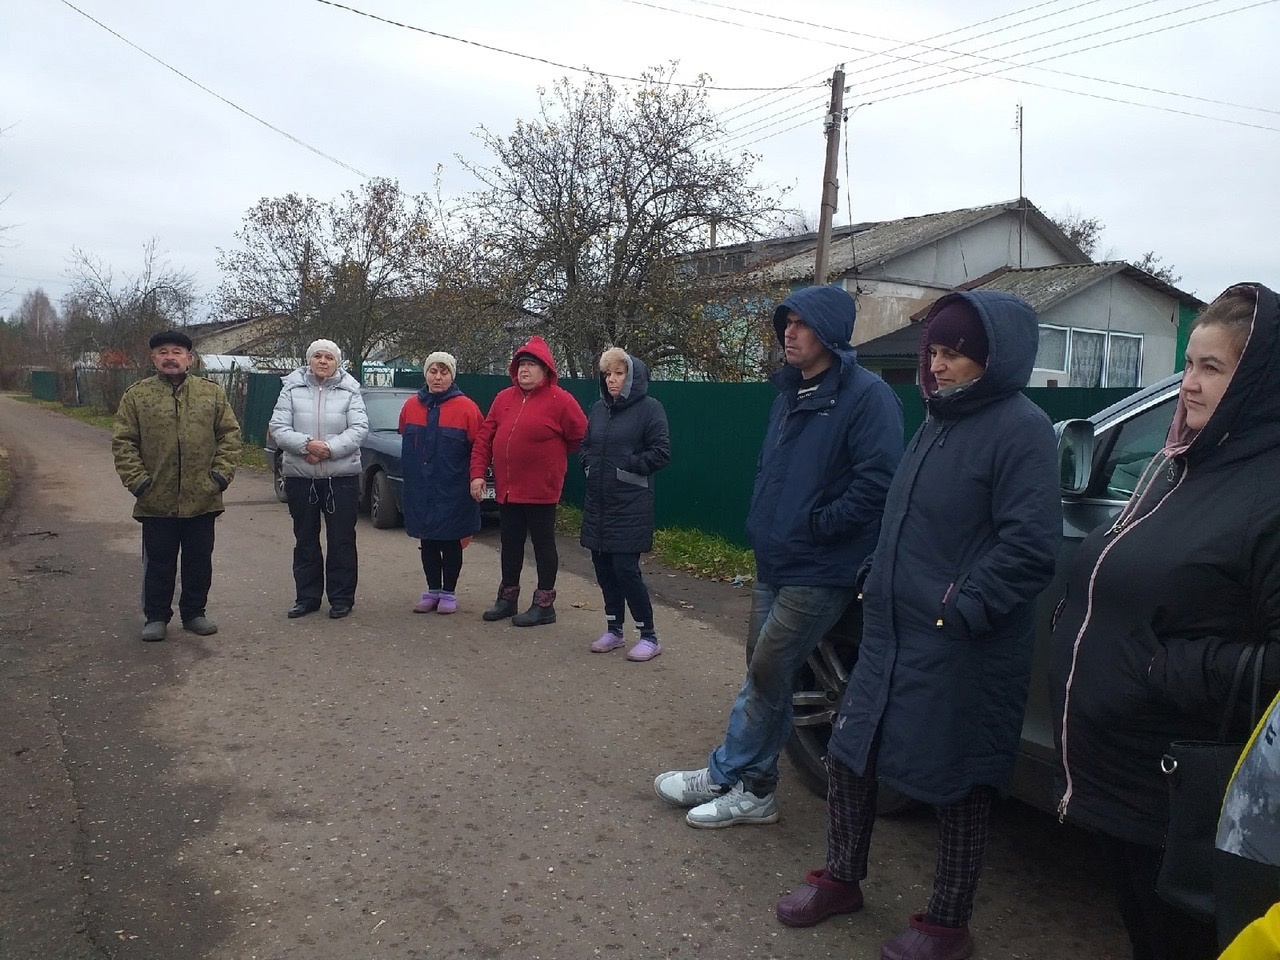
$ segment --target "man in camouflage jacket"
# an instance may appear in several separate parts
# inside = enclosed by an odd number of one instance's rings
[[[222,387],[212,381],[187,374],[193,360],[191,339],[177,330],[154,334],[149,345],[157,375],[137,382],[125,392],[117,412],[112,445],[116,469],[123,484],[136,498],[133,515],[143,526],[143,640],[163,640],[170,620],[180,552],[182,580],[179,609],[184,628],[201,636],[216,633],[218,628],[205,614],[211,581],[215,518],[223,512],[222,493],[234,477],[241,443],[238,423]]]

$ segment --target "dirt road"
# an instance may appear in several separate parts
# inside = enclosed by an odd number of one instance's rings
[[[228,509],[218,523],[211,613],[222,632],[204,639],[175,630],[164,644],[139,642],[140,536],[102,431],[0,395],[0,441],[19,480],[0,529],[0,959],[84,958],[544,958],[869,958],[927,898],[934,826],[927,814],[880,822],[864,912],[805,932],[783,928],[773,918],[773,904],[825,851],[825,808],[784,773],[779,826],[696,832],[653,796],[649,781],[663,768],[700,765],[719,735],[742,673],[740,595],[730,587],[663,578],[658,622],[666,652],[649,665],[585,651],[601,627],[600,596],[577,559],[562,574],[556,626],[523,630],[478,619],[497,582],[496,538],[483,536],[466,551],[458,616],[411,615],[421,584],[415,544],[400,531],[359,530],[360,588],[352,617],[284,619],[292,600],[289,521],[266,476],[243,472],[228,491]],[[974,924],[980,957],[1055,960],[1125,956],[1121,933],[1078,835],[1013,802],[1002,807]]]

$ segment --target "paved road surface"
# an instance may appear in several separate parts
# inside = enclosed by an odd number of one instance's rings
[[[208,639],[173,631],[165,644],[139,642],[140,536],[102,431],[0,395],[0,440],[20,481],[0,530],[0,959],[88,958],[510,958],[556,960],[584,958],[869,958],[927,898],[934,827],[928,814],[883,821],[877,831],[865,912],[806,931],[787,930],[773,919],[773,904],[824,852],[824,806],[790,779],[781,786],[782,823],[769,827],[696,832],[651,794],[650,780],[668,766],[698,766],[719,735],[742,672],[740,591],[663,577],[659,624],[666,652],[646,666],[585,651],[602,626],[599,595],[576,556],[561,577],[557,625],[526,630],[479,621],[498,578],[495,536],[483,536],[466,551],[458,616],[409,614],[422,585],[415,546],[402,532],[359,527],[361,583],[352,617],[284,619],[292,600],[289,520],[264,474],[241,473],[218,525],[211,613],[222,632]],[[980,958],[1055,960],[1124,957],[1122,937],[1080,836],[1017,804],[1002,805],[974,927]]]

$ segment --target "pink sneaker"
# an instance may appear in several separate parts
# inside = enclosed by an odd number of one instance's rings
[[[457,599],[455,594],[442,591],[439,594],[435,612],[439,614],[454,614],[457,610]]]
[[[438,591],[430,590],[421,595],[421,600],[412,608],[412,612],[417,613],[426,613],[431,612],[436,609],[441,595]]]
[[[624,637],[610,630],[606,630],[601,636],[590,645],[590,651],[597,653],[607,653],[619,648],[625,644]]]
[[[662,653],[661,646],[655,639],[647,638],[643,638],[627,652],[628,661],[643,662],[650,661]]]

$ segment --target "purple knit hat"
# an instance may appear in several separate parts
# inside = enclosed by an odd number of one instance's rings
[[[987,334],[982,320],[974,307],[964,299],[956,297],[944,305],[931,319],[929,323],[926,342],[949,348],[985,367],[987,363],[989,348]]]

